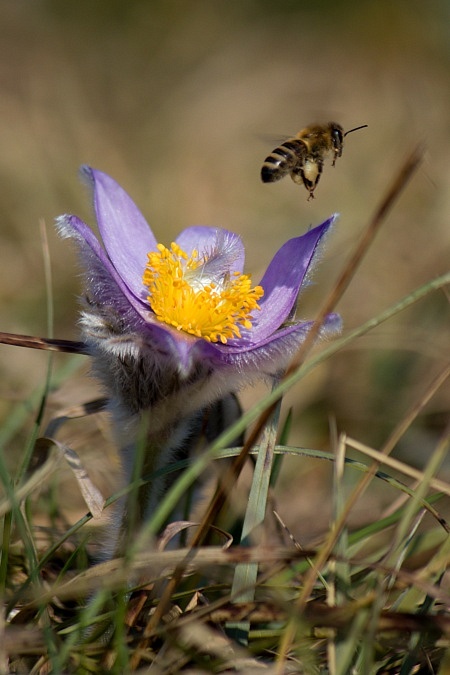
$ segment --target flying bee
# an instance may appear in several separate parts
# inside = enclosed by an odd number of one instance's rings
[[[261,171],[261,178],[264,183],[275,182],[289,174],[295,183],[304,185],[309,192],[308,200],[314,197],[314,191],[321,177],[324,161],[328,155],[332,154],[332,166],[336,164],[336,159],[342,155],[344,137],[354,131],[367,127],[367,124],[352,129],[344,133],[342,126],[334,122],[330,122],[324,125],[314,124],[303,129],[294,137],[287,140],[278,147],[265,159]]]

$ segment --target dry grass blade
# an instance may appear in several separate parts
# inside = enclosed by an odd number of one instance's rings
[[[297,611],[301,613],[305,609],[317,575],[316,570],[321,568],[331,554],[342,528],[344,527],[350,511],[371,481],[379,466],[379,462],[375,462],[354,490],[348,499],[340,517],[315,560],[315,567],[310,569],[305,578],[304,585],[296,604]],[[421,399],[405,417],[391,435],[382,449],[381,454],[388,454],[393,448],[397,440],[401,437],[400,430],[404,431],[423,407],[430,399],[450,374],[450,367],[434,379],[427,389]],[[291,621],[287,628],[282,642],[278,664],[279,669],[295,635],[295,624]],[[279,670],[280,675],[283,670]]]
[[[98,488],[94,485],[76,452],[65,444],[61,443],[54,439],[50,438],[39,438],[41,445],[46,443],[50,446],[56,446],[64,458],[72,472],[77,482],[81,493],[88,508],[94,519],[101,517],[105,503],[105,499]]]
[[[303,560],[308,556],[314,555],[314,551],[309,550],[299,551],[289,547],[238,547],[227,550],[222,547],[211,546],[196,550],[194,556],[191,549],[180,549],[172,551],[148,551],[136,555],[131,562],[119,558],[98,564],[79,574],[73,579],[55,584],[47,591],[40,590],[35,599],[31,601],[33,605],[48,602],[55,596],[63,599],[79,597],[97,588],[100,579],[102,583],[102,589],[116,589],[125,586],[129,587],[131,577],[145,579],[146,584],[163,577],[171,577],[174,570],[184,563],[188,555],[191,555],[190,565],[185,567],[184,573],[186,574],[216,565],[227,566],[233,569],[238,563],[249,563],[272,564]]]
[[[290,373],[298,369],[307,354],[312,347],[326,315],[332,311],[346,290],[358,267],[369,248],[389,211],[423,160],[423,147],[418,145],[406,160],[394,180],[392,185],[368,225],[354,251],[344,268],[335,285],[320,310],[311,329],[290,365],[285,377],[288,377]]]
[[[74,475],[86,504],[93,518],[100,518],[102,514],[105,503],[105,499],[100,491],[91,480],[79,457],[76,452],[66,445],[53,441],[60,449],[66,461]]]
[[[373,240],[387,213],[422,161],[423,150],[419,145],[409,156],[400,170],[392,186],[376,211],[354,253],[346,265],[334,288],[320,310],[304,342],[294,358],[283,379],[286,380],[303,362],[306,355],[313,345],[326,315],[331,312],[343,294],[363,257]],[[209,507],[208,511],[205,515],[203,525],[198,534],[195,545],[200,544],[216,514],[223,508],[224,503],[243,467],[249,452],[256,443],[276,407],[276,400],[263,412],[249,436],[239,456],[235,459],[231,468],[224,477],[223,481]]]
[[[287,377],[301,365],[308,351],[311,347],[319,331],[325,317],[334,307],[343,294],[363,257],[384,221],[387,214],[421,163],[423,156],[423,148],[419,145],[411,153],[401,167],[371,220],[353,254],[341,274],[335,286],[320,311],[305,341],[294,358],[285,376]],[[277,666],[277,674],[281,675],[283,671],[289,649],[295,634],[295,625],[291,622],[288,626],[281,644]],[[316,573],[312,567],[299,600],[299,606],[304,608],[313,586]],[[316,560],[316,567],[320,568],[332,550],[339,533],[338,527],[329,539],[329,545],[324,546],[318,560]],[[348,511],[344,510],[340,521],[342,526]],[[369,484],[371,477],[369,473],[363,480],[365,484]],[[258,430],[262,425],[262,419],[257,425]]]
[[[168,524],[158,539],[157,549],[163,551],[168,546],[171,540],[178,536],[181,532],[191,528],[197,528],[201,523],[190,521],[175,521]],[[224,543],[223,548],[227,549],[233,544],[233,537],[226,531],[214,525],[213,528],[214,532],[224,538]]]
[[[87,355],[87,349],[85,343],[80,341],[63,340],[38,337],[26,335],[14,334],[4,332],[0,332],[0,343],[9,345],[29,348],[41,350],[69,353],[83,354]]]
[[[53,438],[62,426],[69,420],[77,419],[104,411],[106,409],[108,401],[106,398],[98,398],[80,405],[70,407],[64,410],[60,410],[58,416],[53,418],[49,423],[45,431],[44,436]]]
[[[418,482],[423,481],[423,472],[395,458],[390,457],[385,454],[354,439],[346,437],[346,444],[350,447],[358,451],[374,460],[380,465],[386,466],[413,479]],[[447,495],[450,496],[450,484],[437,478],[431,478],[430,483],[430,487]]]
[[[220,624],[229,620],[241,620],[245,618],[253,624],[285,621],[289,613],[289,608],[283,608],[276,604],[262,602],[258,603],[227,604],[218,609],[214,609],[208,616],[210,621]],[[349,602],[345,607],[331,607],[327,604],[317,601],[310,601],[301,616],[311,625],[341,629],[345,628],[353,616],[366,604],[374,598],[367,597],[362,601]],[[379,619],[378,630],[403,630],[407,631],[422,630],[426,627],[450,636],[450,617],[445,615],[422,616],[404,612],[382,611]]]

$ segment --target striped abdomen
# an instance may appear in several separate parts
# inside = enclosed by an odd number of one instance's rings
[[[264,183],[274,182],[279,180],[297,168],[301,167],[307,153],[307,147],[304,141],[300,139],[293,138],[286,141],[281,145],[272,151],[272,152],[264,161],[261,171],[261,178]]]

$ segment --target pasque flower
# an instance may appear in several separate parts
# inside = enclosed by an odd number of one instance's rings
[[[197,226],[186,228],[168,248],[158,243],[141,213],[128,195],[110,176],[84,166],[82,172],[92,185],[97,222],[104,248],[87,225],[75,215],[63,215],[57,222],[61,235],[75,239],[79,246],[86,279],[86,303],[82,319],[85,340],[92,354],[98,358],[118,361],[102,375],[111,391],[132,411],[156,405],[178,390],[198,389],[200,383],[212,391],[206,400],[222,395],[255,378],[276,375],[286,366],[297,347],[304,339],[312,322],[292,320],[298,296],[309,277],[309,272],[321,242],[333,223],[335,216],[305,234],[287,241],[274,256],[258,286],[251,288],[249,277],[243,274],[244,250],[240,237],[225,229]],[[122,392],[119,387],[126,369],[140,372],[145,384],[129,381]],[[340,328],[340,316],[331,313],[324,322],[324,332],[337,332]],[[192,399],[188,394],[182,405],[190,408]]]
[[[335,216],[305,234],[287,241],[274,256],[259,284],[254,287],[244,271],[244,247],[239,236],[227,230],[212,227],[194,226],[183,230],[174,243],[159,244],[144,218],[130,197],[110,176],[85,166],[82,171],[92,188],[94,205],[102,245],[87,225],[75,215],[62,215],[57,222],[61,234],[77,241],[85,274],[85,301],[81,321],[83,336],[94,363],[94,369],[105,385],[123,447],[131,448],[134,425],[148,411],[151,416],[151,448],[181,444],[189,431],[179,429],[182,420],[192,420],[200,410],[258,378],[275,376],[284,369],[309,330],[312,322],[295,320],[297,298],[309,278],[309,273],[322,241],[334,221]],[[334,333],[340,329],[340,316],[331,313],[324,322],[322,333]]]

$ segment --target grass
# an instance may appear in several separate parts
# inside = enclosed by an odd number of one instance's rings
[[[448,524],[436,509],[449,497],[450,485],[438,492],[431,485],[447,449],[443,438],[410,490],[386,471],[373,471],[369,460],[356,462],[345,457],[350,444],[342,435],[334,451],[320,455],[312,450],[271,445],[277,455],[295,454],[299,460],[310,453],[336,464],[332,490],[334,509],[329,532],[316,549],[305,551],[295,542],[272,542],[264,544],[264,537],[254,533],[247,545],[201,546],[196,549],[139,551],[139,545],[123,560],[116,560],[88,568],[83,531],[91,517],[87,514],[69,532],[61,534],[49,528],[42,539],[33,522],[33,496],[43,483],[29,478],[18,498],[6,473],[2,470],[2,482],[11,508],[4,513],[1,579],[6,612],[2,633],[2,672],[133,672],[154,663],[155,672],[168,673],[189,669],[193,672],[248,672],[264,663],[271,672],[320,672],[327,666],[333,673],[365,672],[436,672],[446,655],[450,622],[444,611],[450,600],[443,580],[449,554]],[[385,518],[349,532],[345,518],[350,498],[348,480],[358,470],[372,481],[388,480],[399,501]],[[181,566],[182,572],[161,621],[156,627],[152,621],[164,587]],[[177,496],[177,487],[193,480],[207,460],[202,457],[188,469],[161,505],[160,512],[170,511]],[[221,451],[221,440],[213,448],[215,457],[232,456],[238,451]],[[44,467],[47,474],[57,470],[51,454]],[[252,490],[261,490],[262,478],[256,471]],[[426,513],[431,514],[432,523],[424,530],[420,527]],[[273,519],[267,492],[265,522]],[[247,516],[255,507],[257,499],[249,501]],[[258,574],[242,575],[242,569],[258,570]],[[13,545],[9,545],[12,522],[14,526]],[[435,391],[439,383],[434,381],[427,393]],[[313,579],[304,598],[306,581]],[[236,627],[240,628],[241,638],[236,642]],[[409,466],[402,470],[408,476]]]
[[[325,360],[332,359],[356,339],[449,285],[450,273],[430,281],[368,321],[311,355],[308,350],[322,317],[338,302],[379,226],[420,159],[416,152],[403,166],[318,315],[312,336],[279,383],[193,461],[175,464],[165,471],[176,472],[177,478],[148,523],[139,532],[131,532],[125,557],[92,566],[89,544],[90,527],[124,491],[105,498],[74,449],[56,438],[69,419],[100,412],[102,402],[57,415],[44,432],[42,420],[50,390],[68,379],[77,356],[60,370],[49,369],[43,387],[15,410],[0,435],[0,479],[3,490],[0,506],[3,527],[0,572],[0,592],[3,610],[0,626],[0,673],[45,673],[208,672],[329,673],[339,675],[350,673],[446,673],[450,663],[450,598],[446,574],[450,553],[448,514],[449,483],[437,475],[448,451],[449,433],[444,425],[425,464],[420,470],[390,456],[432,399],[440,392],[450,373],[448,364],[422,381],[414,399],[378,448],[371,448],[331,426],[328,451],[289,445],[289,420],[279,428],[281,398]],[[330,488],[331,516],[329,526],[318,541],[304,549],[281,518],[274,503],[280,464],[288,455],[300,464],[307,456],[334,466]],[[201,519],[188,513],[184,522],[173,515],[179,502],[212,465],[227,458],[221,481]],[[85,514],[68,524],[60,499],[52,488],[63,465],[70,467],[85,504]],[[386,483],[390,491],[390,505],[381,516],[352,526],[351,519],[365,492]],[[242,523],[224,520],[241,469],[248,464],[255,467]],[[6,459],[10,438],[23,427],[30,428],[15,470]],[[135,482],[124,490],[131,502],[144,482],[155,478],[137,473]],[[188,531],[188,546],[174,548],[172,538]],[[229,447],[237,436],[250,429],[242,448]]]

